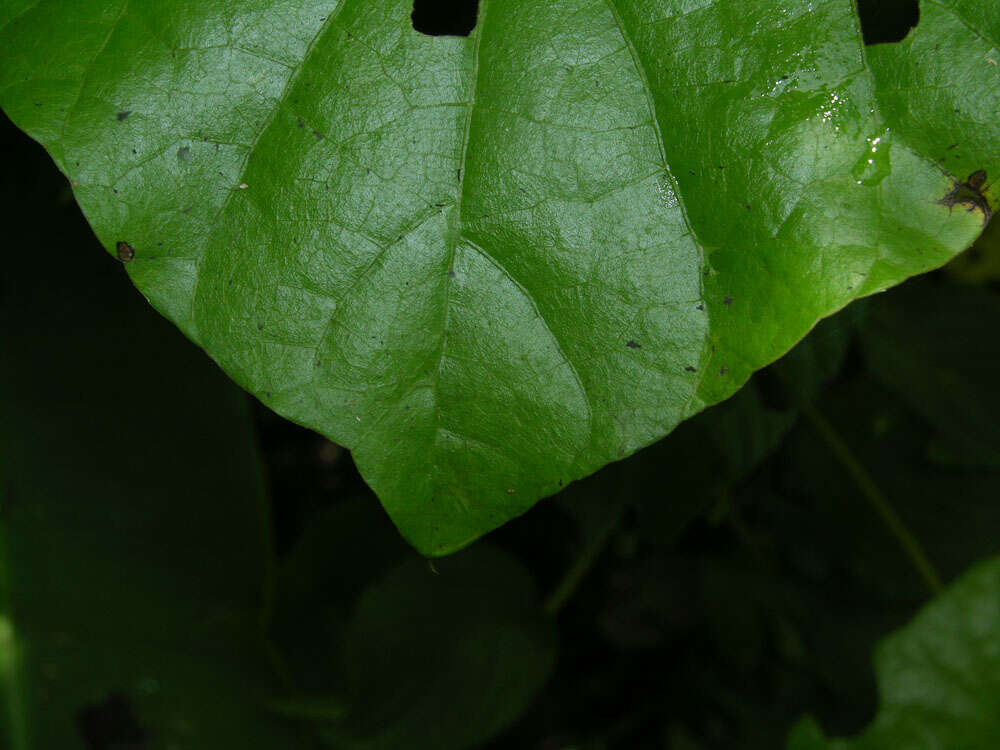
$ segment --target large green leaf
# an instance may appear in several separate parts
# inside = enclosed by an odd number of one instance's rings
[[[129,288],[116,264],[90,260],[80,250],[94,240],[69,201],[44,215],[33,211],[29,196],[56,203],[32,184],[45,156],[37,154],[27,168],[6,172],[1,197],[11,211],[4,230],[11,247],[33,249],[6,257],[0,312],[0,747],[18,750],[148,747],[201,749],[306,747],[291,726],[260,708],[283,686],[272,674],[261,628],[264,582],[268,569],[267,513],[247,399]],[[40,243],[36,227],[47,226]]]
[[[657,439],[697,411],[732,394],[754,370],[780,356],[817,321],[851,301],[943,263],[977,237],[991,206],[976,172],[1000,170],[998,23],[991,0],[925,2],[927,16],[911,42],[865,57],[851,0],[757,0],[737,4],[707,0],[481,0],[479,22],[470,38],[428,38],[410,26],[411,0],[248,0],[151,3],[125,0],[4,0],[0,5],[0,105],[51,152],[105,247],[121,251],[135,285],[235,379],[279,412],[346,445],[404,535],[426,554],[446,554],[530,507],[537,499]]]
[[[881,644],[876,656],[876,669],[880,680],[881,708],[874,722],[864,734],[853,740],[827,741],[815,723],[808,719],[795,728],[788,742],[789,750],[888,750],[944,748],[951,750],[988,750],[996,747],[1000,733],[1000,559],[995,558],[972,569],[923,610],[912,622]]]

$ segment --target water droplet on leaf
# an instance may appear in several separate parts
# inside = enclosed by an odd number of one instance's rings
[[[852,176],[857,184],[870,187],[878,185],[891,174],[891,168],[889,130],[887,129],[881,133],[866,138],[866,147],[863,154],[855,164],[852,170]]]

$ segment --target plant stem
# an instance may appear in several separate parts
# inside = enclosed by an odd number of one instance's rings
[[[942,592],[943,586],[940,576],[917,539],[898,515],[885,495],[880,489],[868,471],[821,413],[810,403],[803,401],[799,404],[803,414],[832,451],[854,481],[861,493],[881,518],[906,555],[914,566],[933,596]]]
[[[258,458],[257,464],[259,484],[259,489],[256,499],[260,538],[263,555],[263,566],[260,590],[260,607],[258,615],[258,633],[265,658],[283,689],[291,693],[295,693],[295,681],[281,651],[271,636],[277,593],[277,565],[273,529],[273,500],[271,490],[271,479],[262,458],[263,454],[259,431],[255,428],[253,435],[255,452]]]
[[[271,635],[277,590],[277,569],[271,529],[271,513],[273,512],[269,485],[266,476],[262,478],[262,486],[258,499],[265,554],[263,575],[261,585],[261,605],[259,615],[259,632],[265,656],[273,672],[285,690],[294,692],[295,686],[291,672],[280,650],[272,639]]]
[[[546,600],[543,607],[547,616],[555,618],[574,593],[602,553],[607,544],[621,517],[621,513],[615,513],[601,529],[599,533],[587,544],[564,575],[562,579]]]

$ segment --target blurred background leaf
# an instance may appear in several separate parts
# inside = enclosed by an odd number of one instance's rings
[[[993,559],[975,566],[920,612],[913,621],[878,645],[875,665],[880,684],[880,710],[871,727],[855,740],[827,741],[814,721],[804,720],[790,734],[788,750],[823,750],[827,748],[878,750],[939,747],[954,750],[978,750],[995,746],[1000,733],[1000,559]]]
[[[294,728],[260,709],[281,685],[270,667],[262,631],[270,555],[267,505],[247,397],[125,283],[120,266],[103,254],[44,154],[21,142],[19,168],[4,172],[2,192],[7,240],[0,303],[0,660],[0,692],[4,699],[0,745],[18,750],[133,748],[307,748]]]
[[[488,738],[520,715],[547,679],[557,657],[555,624],[542,615],[531,574],[510,554],[485,543],[432,563],[416,556],[391,525],[373,497],[345,501],[318,516],[286,558],[280,572],[280,596],[274,631],[307,697],[279,707],[286,714],[320,722],[322,737],[330,747],[363,750],[402,748],[444,750],[470,747]]]

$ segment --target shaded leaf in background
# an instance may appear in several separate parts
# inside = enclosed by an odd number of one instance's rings
[[[878,715],[870,728],[854,740],[826,740],[816,723],[807,719],[794,729],[788,741],[788,750],[886,750],[939,747],[951,750],[987,750],[994,747],[1000,734],[1000,559],[995,558],[974,567],[925,608],[907,626],[884,641],[876,651],[875,666],[879,678],[880,706]]]
[[[1000,297],[989,291],[959,286],[934,288],[931,282],[911,282],[895,293],[872,300],[862,340],[873,375],[886,386],[900,393],[914,410],[941,430],[946,438],[956,444],[952,460],[961,461],[963,453],[970,459],[1000,468],[1000,342],[996,327],[1000,317]]]
[[[983,463],[942,461],[934,446],[955,445],[954,432],[946,432],[950,424],[933,419],[936,414],[910,396],[928,377],[945,368],[975,366],[981,334],[1000,324],[1000,307],[983,301],[974,290],[916,281],[869,302],[862,333],[865,368],[840,381],[816,406],[865,468],[945,580],[953,578],[978,559],[1000,552],[1000,505],[1000,474]],[[771,509],[757,522],[803,587],[794,612],[814,669],[835,699],[817,700],[836,719],[838,705],[846,709],[874,688],[866,672],[866,645],[925,599],[926,587],[899,544],[864,498],[834,453],[810,424],[802,424],[787,442],[773,471],[758,478],[750,492],[775,492]],[[947,320],[947,308],[963,290],[971,306],[958,305],[960,311],[978,310],[962,330],[952,330],[946,344],[934,325],[917,326],[926,336],[908,332],[905,337],[926,357],[918,367],[900,367],[889,381],[881,370],[883,354],[870,351],[881,334],[885,311],[907,309],[915,319],[936,310]],[[965,384],[966,398],[987,402],[995,397],[995,382],[971,377]],[[848,712],[836,723],[852,722]],[[965,350],[956,361],[950,354]],[[982,366],[991,366],[987,355]]]
[[[56,209],[43,155],[39,153],[3,181],[7,239],[0,306],[0,746],[14,750],[181,747],[195,749],[304,747],[293,727],[260,710],[280,687],[268,663],[261,627],[263,586],[268,572],[267,510],[246,397],[123,282],[120,265],[87,256],[94,239],[67,197]],[[32,209],[46,204],[44,216]]]
[[[907,527],[920,542],[944,579],[952,578],[977,559],[1000,551],[1000,504],[1000,472],[975,468],[943,467],[928,457],[928,446],[938,439],[939,432],[909,408],[904,399],[866,378],[844,384],[821,403],[834,428],[868,470],[881,492],[887,497]],[[926,595],[925,585],[876,512],[870,507],[831,450],[809,427],[801,426],[802,433],[785,450],[780,502],[773,510],[772,531],[800,570],[842,590],[845,579],[887,613],[920,603]],[[845,606],[845,611],[860,611],[860,606]],[[826,660],[824,649],[817,648],[817,656]]]
[[[341,499],[333,506],[310,517],[301,535],[280,564],[277,573],[277,594],[273,625],[274,637],[285,655],[300,691],[308,695],[342,691],[344,666],[340,658],[339,647],[354,604],[368,586],[384,577],[393,567],[414,556],[413,550],[402,541],[381,509],[367,496]]]
[[[952,278],[970,284],[995,284],[1000,281],[1000,221],[992,221],[984,233],[970,249],[960,255],[946,266],[946,270]]]
[[[276,617],[276,641],[286,648],[309,696],[283,706],[284,713],[321,721],[323,736],[331,747],[346,750],[396,749],[460,750],[486,740],[520,716],[546,681],[555,663],[556,639],[554,624],[543,616],[532,579],[522,565],[502,550],[481,545],[438,563],[435,572],[400,541],[384,517],[370,504],[351,500],[330,511],[311,527],[284,563],[279,578],[283,588]]]
[[[7,0],[0,7],[0,103],[16,123],[47,146],[108,251],[125,241],[135,250],[128,273],[152,303],[267,405],[347,446],[405,536],[425,554],[452,552],[575,480],[656,440],[702,407],[730,396],[754,370],[784,354],[814,323],[852,300],[944,263],[979,234],[989,204],[940,204],[973,170],[1000,171],[996,110],[1000,104],[1000,70],[985,61],[998,34],[991,0],[933,3],[910,41],[865,57],[851,0],[758,0],[736,14],[726,2],[689,7],[671,0],[481,1],[479,22],[469,38],[426,38],[412,29],[410,0],[276,0],[143,4],[106,0],[71,5]]]

